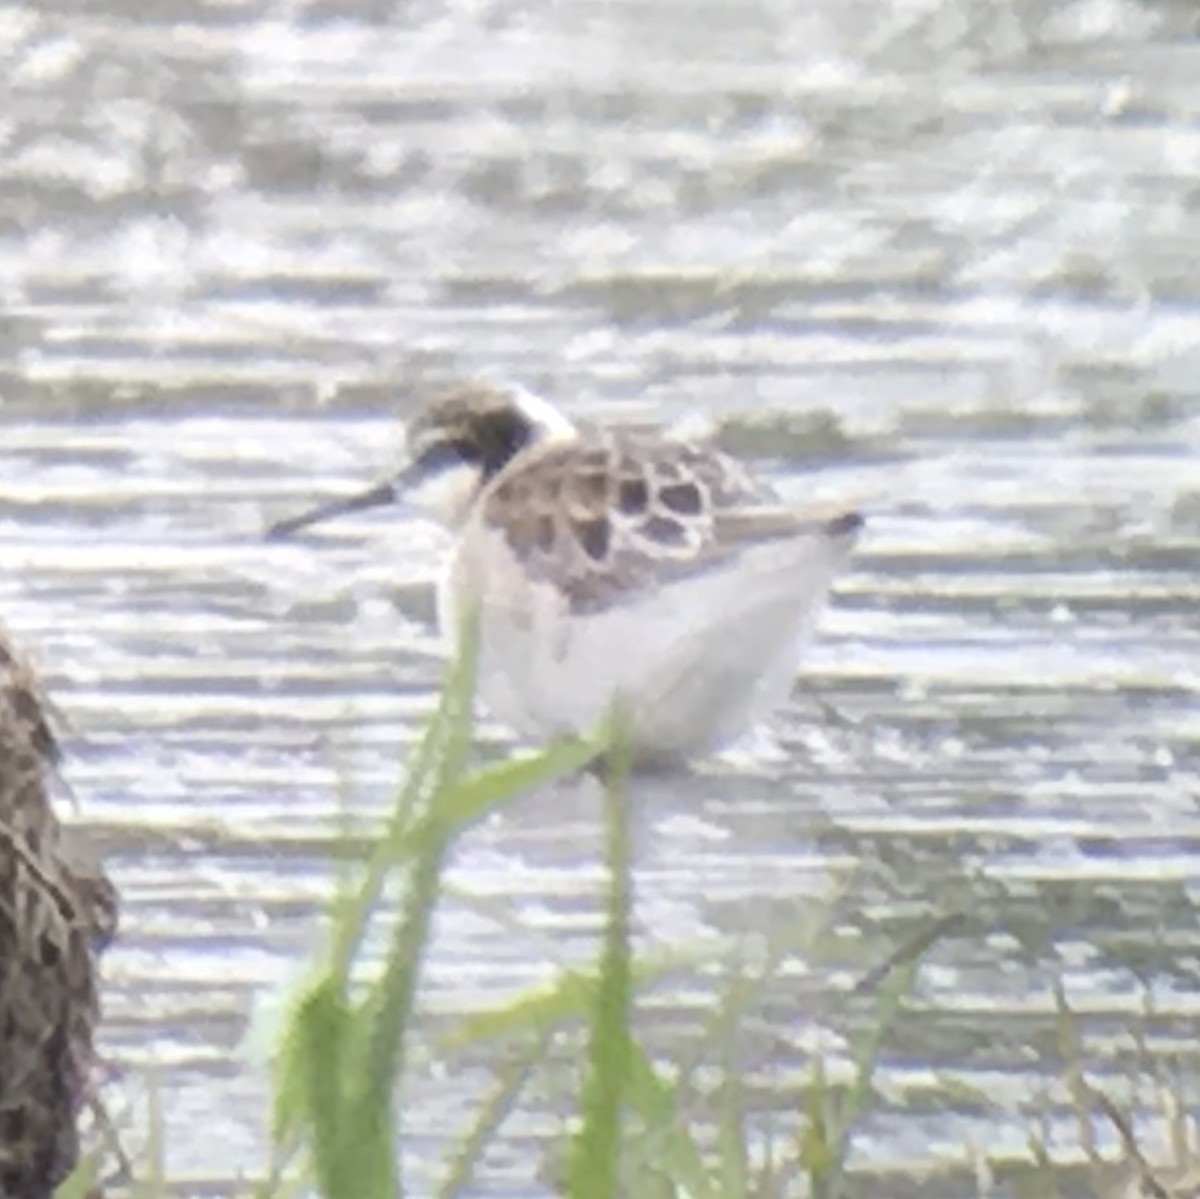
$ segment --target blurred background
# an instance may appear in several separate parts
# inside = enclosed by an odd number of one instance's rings
[[[855,499],[871,521],[790,708],[763,742],[637,797],[638,926],[646,945],[745,945],[833,910],[835,952],[817,961],[795,950],[747,1024],[747,1064],[764,1118],[795,1110],[793,1085],[813,1045],[845,1051],[835,997],[929,916],[966,911],[969,927],[932,949],[851,1154],[861,1194],[963,1194],[981,1156],[1023,1161],[1032,1129],[1070,1161],[1080,1136],[1064,1092],[1056,985],[1077,1013],[1089,1061],[1154,1142],[1145,1060],[1195,1080],[1200,993],[1200,581],[1200,10],[1189,0],[711,0],[448,0],[37,0],[0,7],[0,613],[37,660],[67,727],[69,805],[107,859],[124,898],[123,935],[107,958],[106,1084],[118,1119],[136,1130],[148,1078],[161,1095],[169,1172],[187,1191],[221,1193],[264,1162],[267,1071],[249,1024],[316,945],[338,837],[375,828],[441,673],[431,596],[442,536],[400,514],[337,525],[292,546],[263,545],[268,522],[375,477],[395,460],[399,422],[428,388],[465,373],[517,379],[580,417],[643,424],[702,418],[789,496]],[[426,994],[434,1020],[499,1000],[593,950],[600,876],[593,795],[570,788],[531,799],[476,830],[458,851]],[[415,1176],[436,1159],[487,1066],[454,1062],[431,1072],[408,1117]],[[481,1171],[480,1195],[549,1194],[534,1172],[555,1102],[516,1121]],[[656,989],[648,1018],[668,1046],[704,1020],[716,983],[702,975]]]

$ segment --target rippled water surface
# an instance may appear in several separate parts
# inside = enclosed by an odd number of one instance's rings
[[[642,784],[637,825],[638,923],[650,943],[696,945],[751,929],[775,936],[838,904],[833,957],[791,964],[770,986],[750,1031],[747,1071],[777,1108],[816,1044],[841,1045],[832,997],[932,912],[965,909],[968,926],[931,951],[853,1151],[863,1194],[931,1193],[927,1173],[962,1195],[972,1151],[1022,1156],[1035,1121],[1066,1156],[1078,1139],[1063,1090],[1054,987],[1077,1009],[1099,1075],[1119,1090],[1141,1030],[1152,1058],[1193,1052],[1200,1012],[1200,530],[1200,49],[1196,8],[1183,2],[715,3],[510,4],[500,0],[72,4],[0,6],[0,614],[37,657],[69,729],[68,784],[124,895],[123,936],[108,958],[106,1053],[118,1106],[158,1079],[173,1177],[221,1192],[262,1165],[266,1068],[244,1040],[249,1021],[315,946],[346,806],[366,834],[383,811],[441,672],[430,590],[443,540],[432,526],[403,518],[350,521],[291,546],[262,543],[267,522],[373,477],[393,460],[399,421],[425,386],[477,371],[523,380],[580,417],[669,424],[699,414],[788,494],[862,502],[871,525],[775,736],[679,781]],[[498,1000],[593,951],[599,881],[595,800],[582,784],[535,796],[471,833],[457,854],[429,977],[429,1007],[445,1015]],[[437,1080],[410,1119],[420,1174],[480,1081],[467,1065]],[[490,1157],[480,1194],[546,1194],[532,1172],[546,1124],[529,1115]],[[647,1020],[682,1038],[700,1020],[713,988],[696,979],[658,988]]]

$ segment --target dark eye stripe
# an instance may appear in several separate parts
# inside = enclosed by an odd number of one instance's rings
[[[469,444],[459,441],[439,440],[430,443],[417,457],[415,465],[420,471],[431,473],[444,469],[450,466],[469,463],[478,456],[473,455]]]

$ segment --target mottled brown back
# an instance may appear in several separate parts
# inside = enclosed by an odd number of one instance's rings
[[[483,501],[483,524],[499,530],[533,577],[552,580],[563,588],[575,612],[600,611],[638,592],[690,574],[743,549],[750,539],[746,515],[758,513],[757,540],[782,536],[799,526],[795,517],[781,508],[773,491],[755,482],[739,462],[708,448],[680,442],[590,432],[573,441],[547,444],[516,460],[493,484]]]

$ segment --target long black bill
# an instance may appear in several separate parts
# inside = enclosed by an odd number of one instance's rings
[[[266,531],[267,540],[280,540],[288,537],[300,530],[327,519],[375,507],[393,503],[397,499],[398,487],[394,480],[377,485],[366,491],[318,506],[296,516],[277,522]]]

